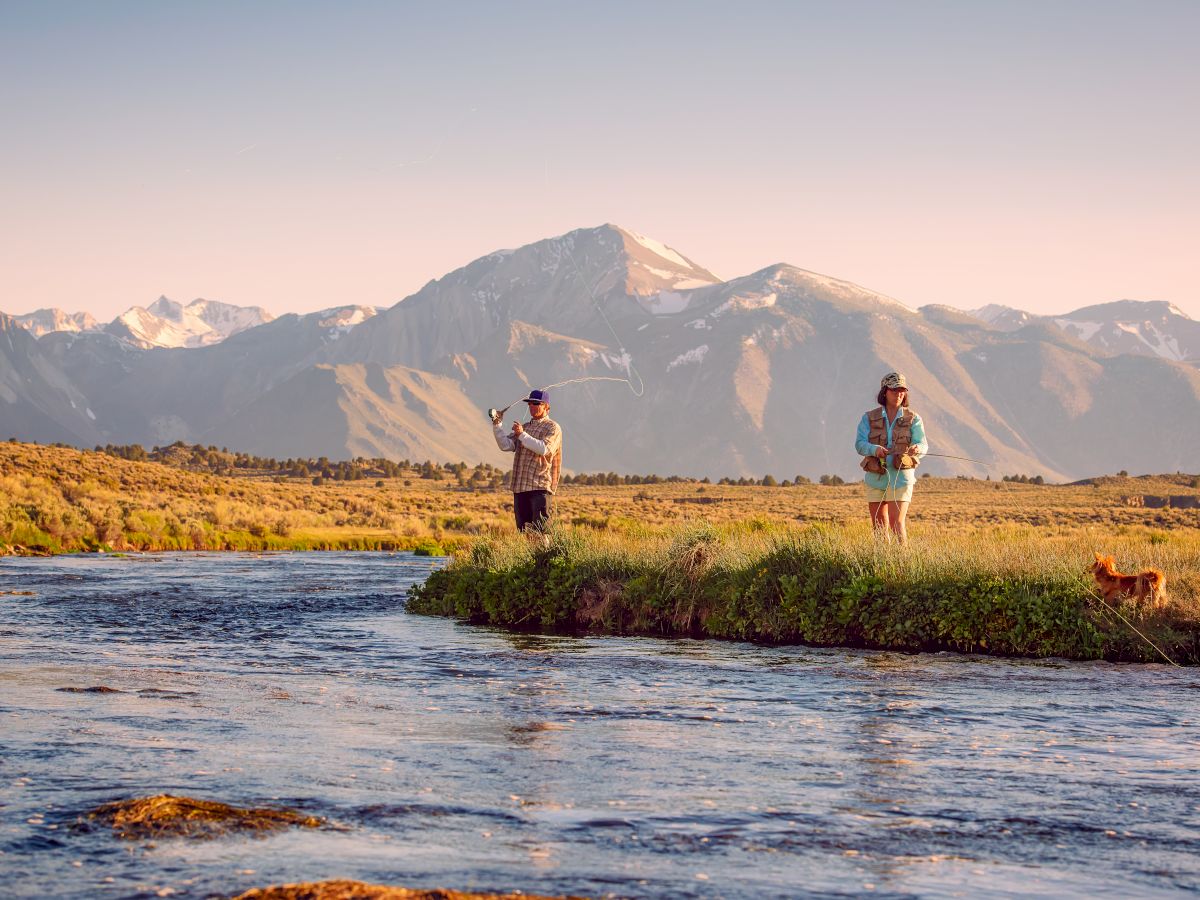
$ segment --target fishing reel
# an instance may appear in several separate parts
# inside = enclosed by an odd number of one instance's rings
[[[495,408],[488,408],[487,413],[489,418],[493,424],[500,424],[507,409],[499,410]]]

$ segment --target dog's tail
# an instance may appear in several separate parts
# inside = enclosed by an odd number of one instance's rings
[[[1141,573],[1141,577],[1145,579],[1151,589],[1157,592],[1165,588],[1166,580],[1166,576],[1160,570],[1154,569],[1149,569]]]
[[[1160,571],[1156,569],[1149,569],[1142,572],[1137,576],[1140,590],[1135,592],[1148,597],[1151,605],[1160,606],[1166,602],[1166,576]]]

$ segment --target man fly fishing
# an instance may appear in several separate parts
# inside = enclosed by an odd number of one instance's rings
[[[495,411],[492,416],[494,435],[498,446],[502,451],[515,453],[511,482],[514,499],[514,512],[518,532],[543,533],[553,512],[552,499],[558,486],[562,457],[562,431],[560,426],[549,417],[548,391],[534,389],[521,401],[528,405],[531,420],[526,423],[514,422],[510,434],[503,431],[503,411]]]

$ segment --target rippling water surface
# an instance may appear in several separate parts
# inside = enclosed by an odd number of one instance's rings
[[[754,646],[713,642],[514,636],[404,613],[403,593],[435,563],[401,554],[291,554],[59,558],[0,561],[0,592],[0,612],[0,894],[7,896],[223,896],[265,883],[343,877],[407,885],[652,897],[916,896],[1165,896],[1200,891],[1200,678],[1195,670]],[[201,841],[130,842],[75,823],[101,802],[165,791],[247,805],[284,803],[327,817],[342,828]],[[103,685],[121,693],[76,693],[59,690]]]

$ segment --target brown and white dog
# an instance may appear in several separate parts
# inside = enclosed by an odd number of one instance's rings
[[[1123,574],[1116,570],[1114,556],[1103,556],[1096,551],[1095,560],[1091,570],[1105,601],[1111,604],[1126,596],[1131,597],[1139,607],[1147,603],[1153,608],[1161,607],[1166,599],[1166,576],[1158,569],[1148,569],[1137,574]]]

